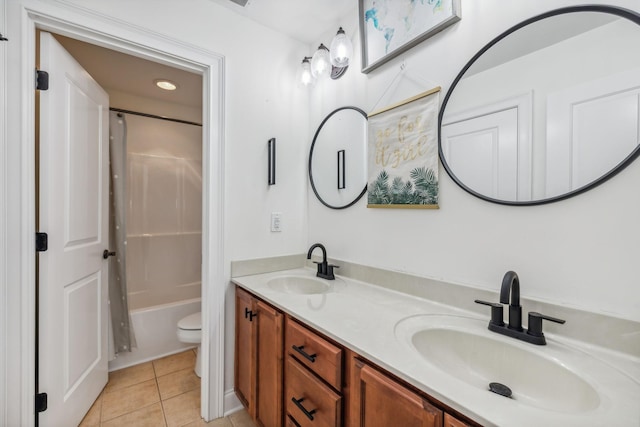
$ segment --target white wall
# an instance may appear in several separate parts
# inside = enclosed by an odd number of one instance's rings
[[[512,269],[520,275],[522,296],[640,321],[640,288],[637,284],[640,232],[640,192],[637,188],[640,177],[640,162],[635,162],[608,182],[582,195],[553,204],[530,207],[511,207],[492,204],[469,195],[456,185],[441,167],[440,174],[440,210],[411,210],[367,209],[365,197],[353,207],[343,211],[330,210],[319,203],[309,189],[308,216],[309,236],[307,244],[322,242],[327,248],[329,256],[367,265],[415,274],[497,291],[505,272]],[[356,105],[370,112],[438,85],[442,86],[441,101],[458,72],[475,53],[494,37],[522,20],[554,8],[583,3],[575,0],[504,1],[496,0],[462,0],[462,20],[392,61],[366,75],[360,73],[359,42],[356,10],[340,22],[353,40],[359,56],[342,80],[321,82],[311,92],[310,136],[328,112],[341,105]],[[640,8],[635,0],[606,2],[640,12]],[[328,42],[333,35],[333,29],[328,29],[322,40]],[[406,65],[405,75],[397,78],[403,60]]]
[[[0,352],[0,415],[0,422],[5,422],[9,419],[6,408],[7,402],[8,381],[6,381],[7,361],[8,343],[10,338],[15,340],[15,334],[10,335],[6,329],[7,325],[8,315],[16,313],[5,313],[0,319],[0,343],[4,343]],[[8,296],[12,294],[8,290],[8,279],[11,273],[7,271],[6,267],[7,243],[7,213],[4,209],[0,209],[0,252],[0,271],[4,272],[0,278],[0,301],[6,301]],[[8,133],[6,125],[6,114],[0,114],[0,165],[5,165],[7,160],[7,151],[4,143]],[[6,31],[7,19],[6,7],[3,1],[0,8],[0,27],[3,34]],[[0,48],[0,70],[6,70],[7,62],[7,50],[4,44]],[[5,173],[0,175],[0,201],[4,202],[7,198],[7,193],[5,189]],[[0,78],[0,93],[6,94],[7,78],[7,73],[3,72]],[[0,111],[6,111],[8,104],[8,97],[4,95],[0,97]],[[19,341],[13,341],[13,343],[19,343]]]
[[[22,5],[54,10],[55,14],[77,17],[76,7],[110,20],[124,22],[165,35],[171,39],[225,56],[224,82],[225,106],[225,187],[224,231],[225,269],[228,274],[230,260],[300,253],[306,242],[306,197],[305,164],[308,123],[308,92],[298,89],[294,83],[298,62],[308,51],[307,46],[275,31],[259,25],[208,0],[171,1],[139,0],[134,2],[119,0],[106,2],[101,0],[11,0],[1,2],[0,9],[7,7],[12,17],[7,28],[13,40],[6,63],[7,79],[14,83],[7,91],[7,99],[14,102],[9,116],[17,120],[4,141],[29,141],[29,134],[24,135],[19,124],[29,113],[31,104],[22,105],[21,83],[34,77],[19,76],[20,65],[30,62],[19,48],[29,44],[24,26],[28,19]],[[33,201],[21,196],[19,189],[29,184],[28,167],[32,163],[19,143],[0,147],[0,153],[7,152],[7,167],[2,173],[3,201],[19,202],[22,210],[8,211],[7,222],[0,248],[7,242],[11,242],[13,252],[22,253],[22,247],[33,247],[33,241],[20,238],[34,221],[29,216],[21,217],[17,213],[34,211]],[[6,291],[10,311],[5,315],[12,319],[20,318],[26,329],[32,330],[31,315],[21,312],[21,297],[28,301],[34,298],[29,286],[34,280],[24,274],[18,262],[11,270],[1,277],[1,291]],[[21,384],[20,377],[34,370],[28,361],[33,353],[33,341],[20,338],[22,331],[5,329],[7,343],[24,355],[24,364],[17,356],[11,363],[20,369],[9,369],[1,384]],[[225,385],[227,390],[233,387],[233,289],[226,280],[215,285],[227,287]],[[278,152],[277,186],[267,186],[267,140],[272,137],[277,138]],[[8,417],[8,425],[19,425],[19,414],[32,412],[31,384],[20,389],[22,409],[13,408]],[[283,232],[271,234],[269,224],[271,211],[283,212]],[[12,186],[6,185],[5,177],[22,177],[20,182],[13,180]],[[8,256],[3,249],[3,261]]]
[[[298,253],[305,240],[304,199],[305,183],[301,179],[305,171],[304,160],[308,125],[307,110],[307,92],[296,87],[295,82],[296,65],[308,51],[306,46],[272,30],[266,28],[208,0],[193,0],[186,2],[143,0],[131,1],[71,0],[70,2],[111,17],[140,26],[225,56],[226,126],[225,131],[226,147],[226,249],[228,259],[240,259]],[[276,136],[278,149],[277,185],[270,188],[267,184],[267,140]],[[283,233],[271,233],[269,226],[271,211],[283,212]]]

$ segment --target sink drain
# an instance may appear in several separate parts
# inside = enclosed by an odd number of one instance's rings
[[[507,386],[503,384],[496,382],[491,382],[489,385],[489,390],[492,392],[508,398],[512,397],[512,392],[510,388]]]

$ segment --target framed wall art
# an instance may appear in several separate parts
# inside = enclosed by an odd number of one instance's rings
[[[460,6],[460,0],[359,0],[359,22],[362,53],[362,72],[367,73],[461,19]]]
[[[368,175],[367,192],[369,208],[404,208],[437,209],[439,192],[438,173],[438,114],[440,86],[368,115]]]

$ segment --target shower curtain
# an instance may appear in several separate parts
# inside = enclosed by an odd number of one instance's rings
[[[126,147],[127,129],[124,114],[111,111],[109,124],[110,130],[110,205],[109,248],[117,254],[109,259],[109,302],[113,351],[116,355],[121,352],[130,352],[136,345],[128,307],[126,277],[126,249],[127,245],[126,236],[126,166],[127,152]]]

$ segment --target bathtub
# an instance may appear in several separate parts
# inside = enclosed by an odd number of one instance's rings
[[[183,351],[195,346],[179,342],[177,336],[177,322],[187,315],[201,311],[201,298],[197,298],[130,311],[131,318],[138,347],[129,352],[119,353],[117,357],[109,362],[109,371],[114,371]],[[110,336],[109,340],[110,346],[112,341]]]

